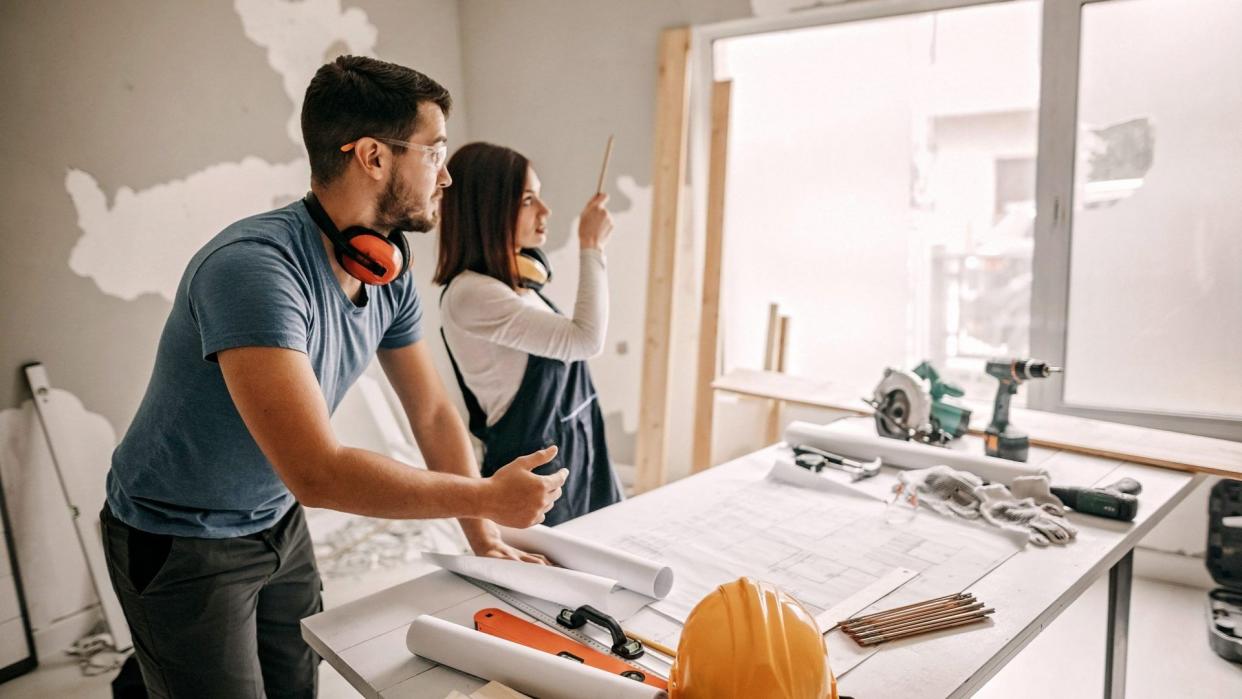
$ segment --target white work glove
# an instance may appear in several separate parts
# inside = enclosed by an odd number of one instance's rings
[[[1066,544],[1076,536],[1077,531],[1064,516],[1053,514],[1030,498],[1017,499],[1005,486],[998,484],[977,487],[974,492],[980,500],[980,510],[984,519],[1005,530],[1025,532],[1030,542],[1039,546],[1047,546],[1051,544]]]
[[[978,519],[980,515],[980,500],[974,491],[983,484],[980,478],[968,472],[956,470],[944,465],[939,465],[930,468],[900,471],[898,475],[907,496],[912,492],[919,502],[944,515],[961,517],[967,519]]]
[[[1025,498],[1029,498],[1052,515],[1064,516],[1066,511],[1062,501],[1050,491],[1050,482],[1048,477],[1044,475],[1033,475],[1016,477],[1010,487],[1010,491],[1016,499],[1020,500]]]

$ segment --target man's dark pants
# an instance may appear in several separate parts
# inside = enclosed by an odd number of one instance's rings
[[[315,697],[319,659],[300,636],[300,620],[322,610],[321,584],[303,511],[297,504],[277,524],[264,532],[235,538],[209,539],[158,535],[135,529],[116,519],[106,505],[101,514],[105,553],[110,576],[130,627],[143,678],[151,697]]]

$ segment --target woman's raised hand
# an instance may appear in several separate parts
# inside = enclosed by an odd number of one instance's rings
[[[592,197],[580,214],[578,229],[579,240],[581,248],[586,249],[593,248],[603,250],[611,234],[613,227],[613,220],[606,207],[609,198],[606,193],[599,193]]]

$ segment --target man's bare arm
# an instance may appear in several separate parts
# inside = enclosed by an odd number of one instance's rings
[[[397,349],[381,349],[377,354],[380,364],[399,398],[421,452],[429,468],[434,471],[479,478],[479,470],[468,434],[435,369],[424,341],[419,341]]]
[[[398,349],[380,350],[378,354],[381,365],[400,399],[428,468],[434,471],[478,478],[479,470],[466,428],[449,398],[424,342],[420,341]],[[482,519],[463,518],[459,521],[474,551],[479,554],[530,560],[543,560],[505,546],[494,526]],[[552,477],[563,480],[565,474],[560,473]]]
[[[327,408],[309,360],[303,353],[284,348],[244,347],[219,352],[218,360],[231,397],[252,436],[285,484],[303,504],[372,516],[392,518],[425,518],[458,517],[486,518],[521,527],[539,521],[558,495],[563,478],[537,476],[529,471],[553,458],[555,451],[542,451],[519,460],[496,475],[502,482],[412,468],[378,453],[341,445],[332,431]]]

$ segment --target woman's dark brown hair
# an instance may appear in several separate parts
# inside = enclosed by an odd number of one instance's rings
[[[462,271],[469,270],[493,277],[516,289],[519,283],[516,261],[516,221],[525,186],[529,160],[512,149],[477,141],[458,149],[446,165],[453,182],[444,192],[442,201],[438,261],[433,282],[445,286]]]

